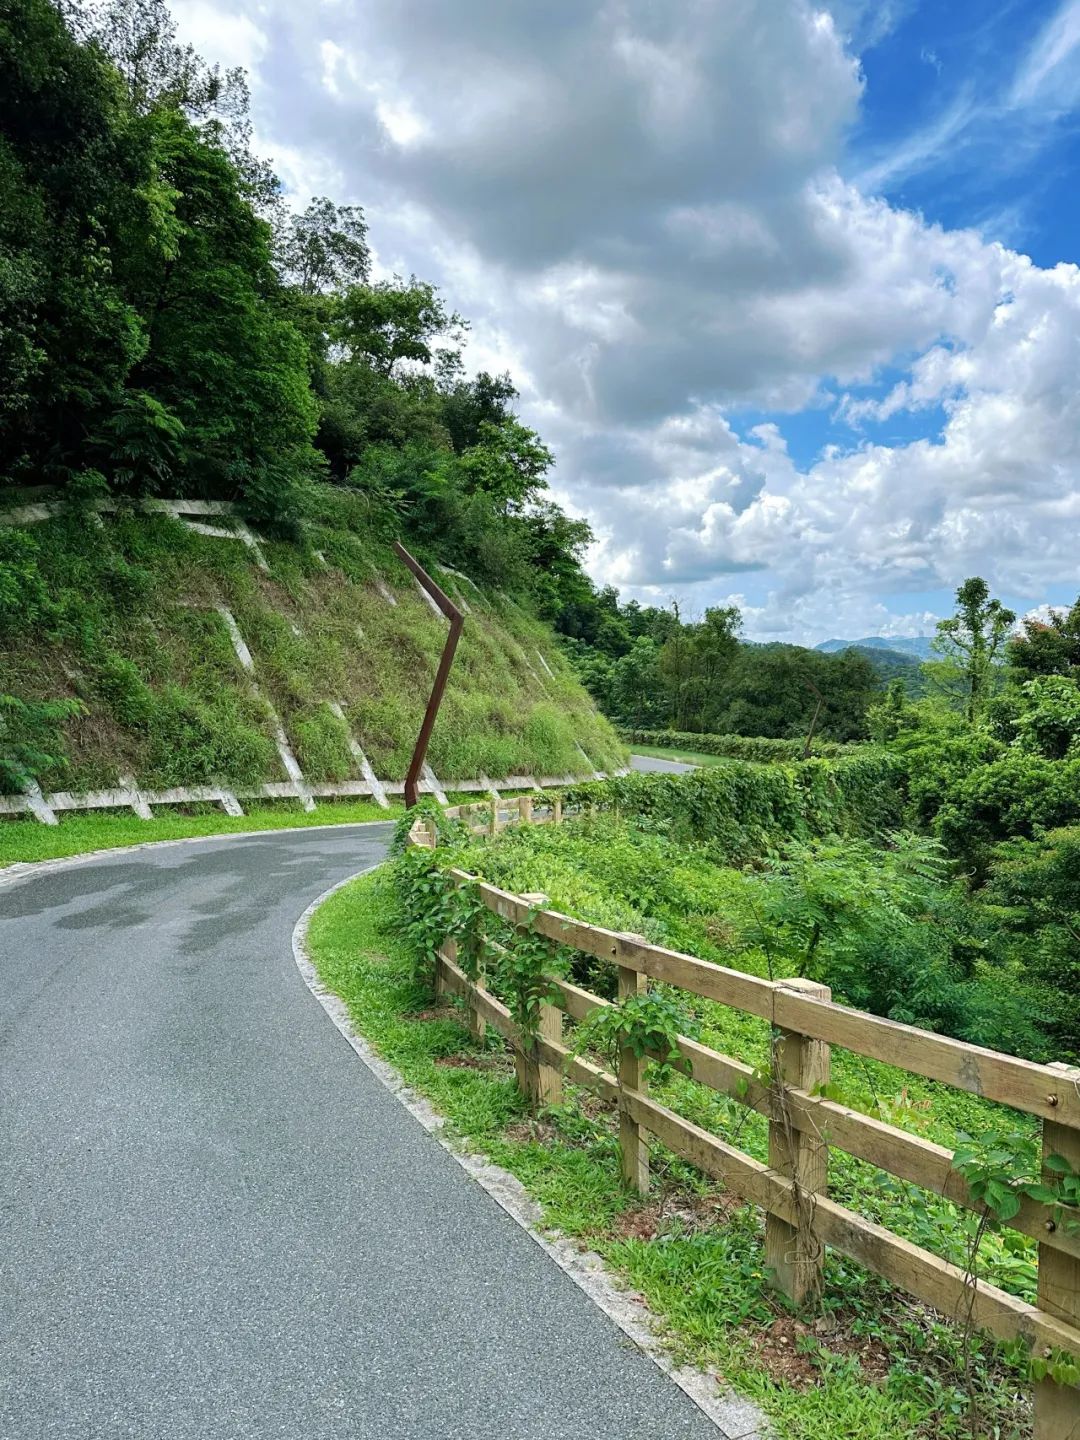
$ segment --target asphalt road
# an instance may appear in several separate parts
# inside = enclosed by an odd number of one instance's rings
[[[646,772],[681,773],[688,773],[699,767],[682,762],[664,759],[657,757],[632,753],[630,758],[632,770]]]
[[[356,1057],[305,986],[293,962],[290,939],[295,921],[318,893],[382,857],[389,826],[220,839],[151,849],[0,884],[0,1431],[1,1440],[368,1440],[571,1440],[716,1440],[717,1431],[417,1123]]]

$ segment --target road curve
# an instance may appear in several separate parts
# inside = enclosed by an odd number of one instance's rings
[[[659,757],[632,753],[630,758],[631,768],[636,771],[643,772],[670,773],[689,773],[699,767],[684,762],[666,759]]]
[[[718,1432],[457,1164],[360,1062],[307,990],[293,962],[290,934],[303,909],[330,885],[382,858],[389,826],[231,837],[154,847],[0,884],[0,1440],[472,1440],[716,1438]]]

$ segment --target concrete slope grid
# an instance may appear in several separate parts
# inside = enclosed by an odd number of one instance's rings
[[[345,1440],[507,1436],[522,1440],[748,1437],[758,1433],[756,1413],[738,1404],[719,1427],[610,1320],[522,1227],[528,1207],[519,1195],[491,1195],[466,1173],[481,1167],[438,1143],[434,1118],[419,1126],[377,1074],[377,1061],[358,1066],[306,989],[289,942],[298,915],[321,892],[383,858],[391,827],[378,825],[203,839],[33,868],[0,880],[0,1403],[0,1440]],[[498,1192],[503,1177],[479,1176]]]

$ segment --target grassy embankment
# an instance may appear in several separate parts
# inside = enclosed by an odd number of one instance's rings
[[[355,780],[361,773],[348,745],[351,730],[381,780],[400,781],[405,774],[445,634],[445,621],[434,615],[400,562],[341,504],[336,526],[312,526],[303,544],[263,540],[266,572],[243,543],[195,534],[175,520],[131,514],[96,521],[73,514],[27,528],[46,585],[34,627],[0,637],[0,688],[23,700],[77,699],[81,713],[49,730],[21,736],[18,714],[10,719],[9,737],[54,758],[38,775],[43,791],[110,788],[130,773],[144,790],[218,783],[241,789],[284,779],[269,706],[277,713],[306,778],[311,784]],[[585,774],[588,762],[608,771],[625,761],[626,750],[562,659],[548,629],[511,600],[439,570],[435,577],[470,608],[428,759],[444,783],[489,776]],[[0,852],[16,859],[55,851],[114,823],[102,816],[66,816],[52,840],[11,835],[38,822],[19,817],[0,823]],[[251,674],[240,665],[219,605],[230,610],[255,663]],[[213,825],[222,831],[240,828],[215,815]],[[152,838],[151,825],[134,822],[140,838]],[[325,805],[326,820],[342,817],[339,809]]]

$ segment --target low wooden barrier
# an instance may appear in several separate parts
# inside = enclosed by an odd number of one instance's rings
[[[475,1036],[492,1025],[515,1052],[519,1084],[539,1104],[559,1099],[564,1075],[618,1106],[623,1178],[642,1193],[649,1188],[649,1137],[766,1211],[765,1257],[777,1288],[798,1304],[819,1287],[825,1246],[829,1246],[944,1314],[1007,1341],[1021,1339],[1038,1358],[1064,1351],[1080,1364],[1080,1212],[1026,1198],[1007,1226],[1038,1241],[1038,1303],[1019,1299],[828,1198],[829,1148],[836,1148],[982,1215],[949,1149],[822,1096],[833,1044],[1041,1118],[1044,1156],[1061,1155],[1080,1171],[1080,1068],[1038,1064],[835,1004],[826,986],[803,980],[769,981],[543,909],[544,896],[511,894],[457,869],[450,875],[511,928],[596,957],[617,968],[619,1000],[657,980],[764,1019],[774,1029],[773,1067],[767,1083],[748,1065],[683,1036],[676,1046],[692,1079],[768,1117],[768,1164],[757,1160],[677,1114],[648,1094],[643,1062],[626,1049],[613,1075],[573,1052],[563,1039],[563,1016],[578,1022],[610,1002],[558,977],[550,978],[550,1002],[542,1005],[538,1034],[525,1036],[505,1003],[461,968],[453,939],[443,942],[437,960],[437,989],[464,997]],[[463,805],[442,812],[477,832],[495,835],[509,823],[559,823],[563,817],[560,796]],[[1080,1390],[1047,1378],[1035,1383],[1035,1440],[1080,1440]],[[437,847],[437,824],[421,817],[409,833],[412,844]]]

